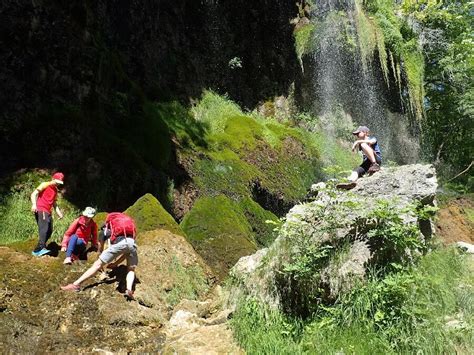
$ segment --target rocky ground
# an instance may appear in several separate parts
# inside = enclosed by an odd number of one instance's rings
[[[214,296],[213,306],[210,301],[198,303],[200,311],[193,315],[190,305],[198,299],[204,299],[213,286],[213,277],[208,268],[184,237],[177,235],[165,230],[156,230],[142,233],[138,238],[140,261],[136,291],[136,301],[128,302],[123,296],[124,287],[125,267],[121,267],[116,271],[101,274],[85,284],[80,293],[69,293],[60,290],[59,286],[71,282],[81,274],[97,257],[96,253],[90,253],[88,262],[74,264],[70,266],[63,265],[63,255],[35,258],[29,255],[35,241],[0,248],[0,266],[2,270],[2,286],[0,290],[0,352],[28,353],[65,352],[124,352],[137,351],[152,352],[161,351],[172,352],[176,349],[206,353],[220,350],[235,353],[239,352],[225,323],[226,314],[218,314],[217,319],[213,314],[218,308],[216,304],[220,297]],[[186,321],[179,317],[184,311],[187,316]],[[196,325],[200,325],[200,329],[196,331]]]

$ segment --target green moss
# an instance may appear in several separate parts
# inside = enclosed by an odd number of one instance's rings
[[[264,209],[257,203],[250,198],[246,197],[239,202],[239,206],[242,210],[252,229],[255,239],[260,246],[267,247],[272,243],[276,236],[274,229],[280,224],[280,220],[272,213]]]
[[[187,238],[198,252],[207,262],[216,273],[221,276],[225,275],[228,269],[234,265],[240,257],[251,254],[257,249],[257,246],[252,231],[251,227],[244,214],[237,203],[223,195],[213,197],[204,197],[197,200],[190,212],[187,213],[180,225],[186,234]]]
[[[166,269],[166,273],[173,286],[171,290],[163,294],[163,297],[168,305],[174,306],[179,303],[183,299],[196,300],[209,289],[206,280],[206,276],[202,268],[198,265],[184,266],[176,256],[173,256],[170,264],[162,265],[162,269]]]
[[[199,122],[209,127],[211,132],[221,132],[225,129],[228,118],[234,116],[241,116],[243,114],[239,106],[225,96],[221,96],[211,91],[204,91],[201,99],[191,110],[191,112],[197,122]]]
[[[211,141],[215,143],[218,150],[228,148],[236,152],[240,151],[244,148],[249,151],[255,148],[256,144],[256,141],[263,138],[263,128],[258,122],[250,117],[241,115],[242,116],[232,116],[227,118],[227,121],[223,132],[217,133],[210,137]]]
[[[302,58],[304,54],[305,54],[311,51],[311,46],[313,34],[315,29],[315,24],[309,23],[295,30],[293,34],[295,39],[295,47],[298,58]]]
[[[183,235],[183,232],[179,226],[172,217],[162,206],[158,200],[152,194],[146,194],[136,201],[135,204],[130,207],[124,212],[130,216],[135,220],[138,232],[143,232],[158,229],[163,229],[171,231],[171,232],[179,235]]]
[[[404,45],[402,55],[403,64],[408,84],[409,98],[410,108],[414,116],[418,118],[422,118],[424,114],[423,104],[424,90],[423,84],[424,82],[424,60],[422,52],[419,47],[416,39],[412,39]]]
[[[220,194],[224,194],[232,198],[237,199],[242,196],[247,196],[250,194],[249,189],[250,182],[254,176],[258,175],[258,169],[240,159],[234,152],[227,149],[220,152],[213,152],[209,154],[209,159],[203,159],[196,162],[194,166],[194,170],[196,175],[195,182],[202,193],[207,196],[214,196]]]

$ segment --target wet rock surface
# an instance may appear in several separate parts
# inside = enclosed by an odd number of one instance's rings
[[[35,241],[0,248],[0,266],[2,270],[2,285],[0,291],[0,348],[2,352],[27,353],[64,352],[82,353],[96,351],[102,352],[161,351],[167,335],[161,330],[172,314],[175,307],[182,299],[196,300],[205,296],[214,282],[208,268],[185,238],[164,230],[157,230],[139,234],[138,241],[140,263],[137,270],[136,301],[129,302],[123,297],[126,267],[121,266],[112,271],[102,273],[83,284],[83,289],[77,293],[62,292],[58,286],[74,281],[97,257],[97,253],[90,253],[88,263],[77,262],[70,266],[63,265],[63,256],[35,258],[29,254]]]

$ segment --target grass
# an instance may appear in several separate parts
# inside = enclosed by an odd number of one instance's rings
[[[234,116],[242,116],[243,113],[239,106],[225,96],[221,96],[209,90],[210,91],[204,91],[200,101],[192,107],[191,112],[197,122],[200,122],[208,127],[211,132],[223,132],[228,118]]]
[[[372,275],[367,283],[361,284],[351,292],[338,299],[335,304],[323,306],[306,320],[288,317],[251,299],[242,300],[231,322],[236,338],[241,346],[250,354],[290,354],[311,353],[322,354],[335,353],[368,354],[413,353],[468,353],[474,348],[474,265],[471,256],[459,254],[456,250],[443,248],[436,250],[422,257],[418,266],[382,276],[376,274]],[[451,328],[446,324],[450,321],[459,321],[458,328]]]
[[[196,300],[199,296],[203,294],[208,290],[208,286],[205,275],[201,267],[197,265],[194,265],[186,267],[182,265],[177,257],[173,256],[171,263],[167,266],[167,272],[173,281],[173,288],[164,295],[167,304],[174,306],[179,303],[183,299]]]
[[[38,228],[33,214],[31,211],[30,195],[33,191],[41,182],[50,180],[50,172],[43,170],[32,170],[30,171],[24,171],[12,176],[11,181],[5,181],[1,184],[0,199],[0,244],[3,245],[38,237]],[[60,242],[64,232],[72,221],[78,216],[80,211],[66,200],[59,193],[58,204],[64,215],[63,219],[59,220],[53,211],[53,232],[52,236],[48,242]]]

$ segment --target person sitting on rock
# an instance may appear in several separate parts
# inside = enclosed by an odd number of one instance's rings
[[[357,179],[368,173],[370,175],[380,170],[380,166],[382,162],[382,154],[377,139],[374,137],[369,136],[370,131],[368,127],[364,126],[359,126],[352,134],[359,138],[352,144],[352,151],[361,151],[363,156],[363,160],[360,166],[353,170],[349,178],[348,177],[349,183],[342,183],[337,185],[338,188],[349,189],[355,187]]]
[[[95,275],[104,265],[109,264],[107,268],[116,268],[123,260],[127,259],[128,272],[126,278],[126,286],[125,297],[130,300],[134,299],[133,287],[135,278],[135,271],[138,261],[137,247],[135,242],[136,230],[135,223],[132,218],[122,213],[115,212],[108,214],[105,223],[104,236],[110,240],[110,247],[103,251],[96,262],[74,282],[65,286],[60,286],[63,291],[80,291],[80,285],[85,281]]]
[[[59,219],[63,218],[62,212],[59,208],[56,203],[58,192],[58,185],[62,185],[64,180],[64,174],[60,172],[57,172],[52,175],[52,180],[50,181],[41,183],[33,192],[30,197],[32,205],[31,210],[35,215],[35,218],[38,226],[39,234],[39,240],[37,245],[31,254],[38,257],[51,253],[46,247],[46,243],[51,236],[53,231],[52,209],[54,208]]]
[[[97,232],[97,225],[93,219],[96,213],[95,209],[91,207],[86,207],[81,216],[72,222],[72,223],[65,233],[61,245],[61,251],[66,251],[66,257],[63,264],[72,264],[73,261],[79,258],[82,259],[87,259],[86,248],[90,239],[92,245],[96,250],[98,249]]]

